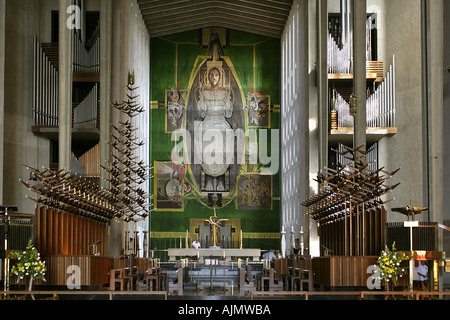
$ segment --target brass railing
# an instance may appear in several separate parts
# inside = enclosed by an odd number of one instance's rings
[[[250,297],[252,301],[259,298],[263,299],[274,298],[276,297],[281,298],[286,298],[289,296],[303,296],[306,301],[312,296],[341,297],[347,297],[354,296],[355,298],[364,299],[371,296],[383,296],[392,298],[401,297],[405,297],[410,300],[419,300],[425,297],[433,297],[435,300],[437,296],[441,301],[444,296],[450,296],[450,292],[424,291],[350,291],[270,291],[252,291]]]
[[[9,290],[0,294],[0,300],[5,300],[16,299],[27,296],[32,298],[32,296],[38,301],[37,296],[48,296],[52,298],[46,298],[46,300],[59,300],[59,297],[63,295],[74,295],[106,295],[110,298],[108,299],[112,301],[114,296],[163,296],[165,301],[167,298],[167,291],[112,291],[108,290],[94,291],[79,290],[63,291],[27,291],[19,290],[15,291]]]

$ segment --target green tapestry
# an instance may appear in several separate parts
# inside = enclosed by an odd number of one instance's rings
[[[240,227],[244,234],[252,235],[244,245],[268,249],[280,245],[276,235],[280,229],[279,133],[280,123],[280,40],[232,30],[220,30],[215,38],[219,46],[212,46],[211,30],[198,30],[151,39],[151,77],[150,81],[151,107],[150,140],[151,150],[150,159],[154,166],[154,178],[152,186],[153,204],[156,209],[150,216],[150,231],[154,239],[158,233],[177,232],[181,234],[189,230],[191,239],[194,231],[189,229],[192,219],[208,219],[213,213],[212,198],[219,218],[240,220]],[[230,143],[226,138],[219,149],[214,143],[212,155],[231,155],[235,161],[221,165],[207,166],[204,158],[197,162],[194,156],[197,146],[198,132],[204,134],[207,127],[223,133],[243,134],[242,143]],[[174,244],[161,244],[161,240],[151,239],[151,248],[158,247],[178,246],[178,242]],[[212,145],[204,144],[200,154]],[[179,132],[186,132],[189,138],[182,136]],[[265,235],[258,238],[255,234]],[[241,230],[233,230],[236,234]]]

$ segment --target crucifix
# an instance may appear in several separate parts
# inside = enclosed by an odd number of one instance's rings
[[[212,237],[213,246],[216,246],[217,242],[217,228],[221,228],[221,227],[220,223],[223,221],[228,221],[228,219],[218,219],[217,215],[216,214],[216,206],[214,206],[214,216],[209,216],[211,217],[207,220],[204,221],[208,222],[211,225],[213,230]]]

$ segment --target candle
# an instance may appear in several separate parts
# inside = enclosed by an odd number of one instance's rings
[[[242,245],[243,239],[242,232],[242,228],[240,231],[240,248],[241,250],[243,246]]]

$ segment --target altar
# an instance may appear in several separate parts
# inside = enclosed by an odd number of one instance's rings
[[[197,249],[193,248],[169,248],[168,251],[169,261],[175,261],[177,257],[196,257],[204,262],[205,259],[225,259],[228,263],[233,257],[240,258],[250,258],[254,261],[259,261],[261,254],[261,249],[250,249],[228,248],[201,248]]]

